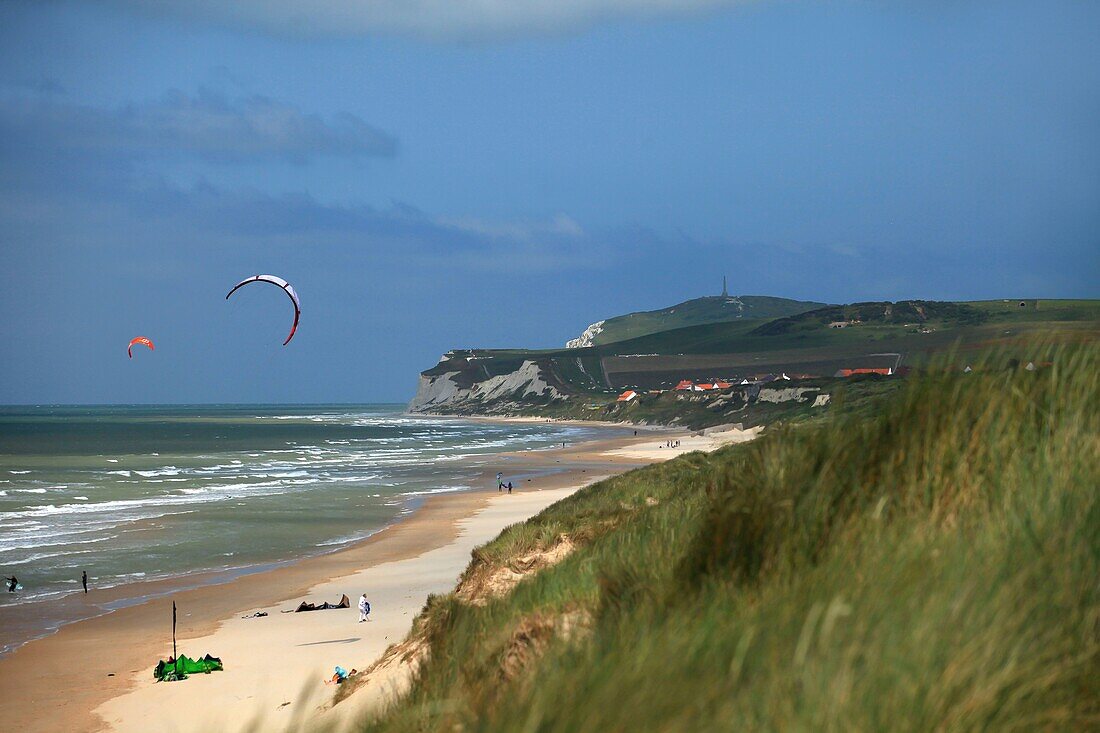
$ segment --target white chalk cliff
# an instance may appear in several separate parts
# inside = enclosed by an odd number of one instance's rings
[[[604,325],[606,321],[602,320],[588,326],[580,337],[567,341],[566,348],[583,348],[593,346],[595,337],[604,330]]]
[[[537,363],[527,359],[514,372],[490,377],[466,387],[462,386],[457,378],[462,374],[457,371],[449,371],[436,375],[421,375],[417,393],[408,406],[409,412],[431,412],[438,409],[468,408],[472,411],[493,403],[505,403],[514,399],[520,400],[535,397],[545,399],[563,399],[563,395],[546,381]]]

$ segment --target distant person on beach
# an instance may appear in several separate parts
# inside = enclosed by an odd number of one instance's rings
[[[83,588],[84,593],[87,594],[88,592],[88,577],[86,571],[82,571],[82,576],[81,580]]]
[[[513,488],[512,483],[510,480],[507,484],[507,493],[511,494]]]
[[[14,593],[18,585],[18,580],[14,575],[9,578],[5,578],[8,582],[8,590],[10,593]]]
[[[365,593],[363,593],[358,602],[359,614],[360,612],[359,622],[369,621],[370,605]]]
[[[334,673],[330,679],[324,681],[325,685],[336,684],[340,684],[352,676],[358,675],[358,670],[353,668],[350,673],[338,665],[334,669]]]

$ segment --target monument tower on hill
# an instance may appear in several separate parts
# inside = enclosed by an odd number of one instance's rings
[[[723,281],[722,298],[729,298],[728,294],[726,277],[727,276],[723,275]]]

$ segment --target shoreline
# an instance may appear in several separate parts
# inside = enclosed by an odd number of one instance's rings
[[[0,606],[0,663],[25,644],[51,636],[67,626],[96,618],[176,593],[203,587],[229,584],[240,578],[279,569],[306,560],[321,557],[352,548],[407,520],[427,502],[438,496],[451,496],[478,490],[478,485],[491,486],[493,472],[482,468],[474,470],[470,488],[429,493],[409,498],[398,512],[389,520],[359,537],[337,545],[304,549],[294,556],[280,557],[238,566],[203,568],[135,580],[92,589],[88,596],[75,589],[64,594],[20,604]],[[563,449],[553,446],[541,449],[510,451],[494,454],[504,465],[512,465],[516,456],[538,456]],[[561,470],[550,463],[528,466],[533,475],[543,475]],[[434,419],[452,418],[461,421],[514,422],[508,419],[477,419],[460,416],[428,416]],[[611,423],[577,425],[597,431],[603,428],[628,429]],[[609,438],[597,436],[580,442],[580,446],[620,437]],[[33,615],[36,621],[29,624],[24,620]]]
[[[310,596],[311,589],[380,565],[412,559],[453,544],[459,537],[461,525],[486,509],[497,492],[473,490],[427,496],[420,507],[364,539],[331,552],[289,560],[283,564],[216,583],[180,588],[177,578],[149,583],[162,586],[153,598],[64,625],[52,633],[24,643],[0,659],[0,685],[5,691],[2,715],[11,726],[43,731],[43,709],[50,710],[52,730],[103,731],[105,723],[91,711],[137,687],[158,659],[171,654],[170,630],[166,624],[173,599],[180,607],[178,637],[181,643],[207,636],[244,612],[308,598],[316,602],[339,599]],[[653,438],[649,436],[600,438],[565,448],[500,454],[513,473],[524,471],[531,476],[517,488],[519,497],[568,488],[574,490],[599,478],[649,463],[652,459],[613,453]],[[220,653],[215,649],[180,649],[189,654]],[[93,591],[96,603],[104,603],[102,595]],[[488,487],[492,473],[482,473]],[[74,663],[80,666],[80,675],[73,674]],[[469,560],[467,552],[459,572]]]
[[[429,417],[439,419],[467,420],[477,422],[560,424],[573,427],[601,427],[643,431],[652,433],[669,432],[667,433],[696,432],[682,426],[653,423],[635,423],[624,421],[592,420],[522,415],[505,415],[459,414],[424,412],[407,412],[403,414],[416,417]]]

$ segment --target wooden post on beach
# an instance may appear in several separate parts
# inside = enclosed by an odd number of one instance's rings
[[[172,627],[173,647],[173,660],[177,659],[176,646],[176,633],[177,611],[175,602],[173,601]]]

